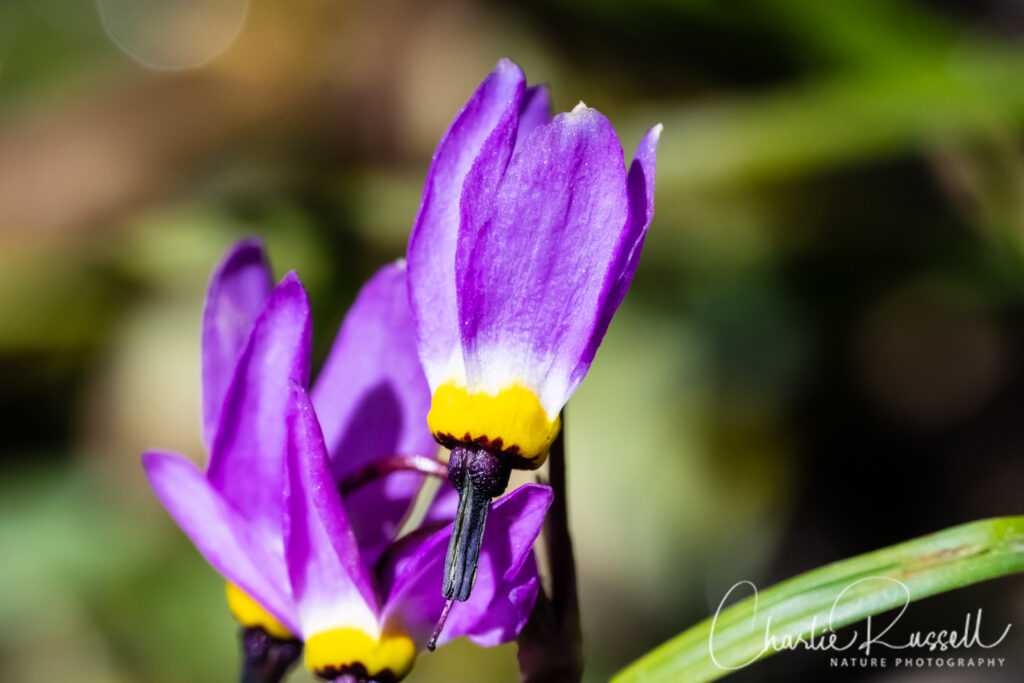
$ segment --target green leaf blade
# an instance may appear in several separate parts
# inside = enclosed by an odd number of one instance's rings
[[[774,648],[765,648],[768,622],[775,643],[784,643],[786,638],[808,640],[813,630],[815,638],[841,627],[920,599],[997,577],[1024,572],[1024,517],[1008,517],[977,521],[817,568],[772,587],[756,595],[746,598],[673,638],[630,665],[614,678],[613,683],[631,683],[653,681],[712,681],[731,673],[729,666],[751,663],[776,653]],[[714,659],[709,644],[714,629]]]

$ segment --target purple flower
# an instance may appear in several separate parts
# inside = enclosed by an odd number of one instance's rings
[[[356,535],[337,491],[313,405],[299,386],[294,384],[289,421],[286,558],[301,633],[306,641],[306,667],[328,680],[397,680],[407,675],[443,609],[445,601],[437,592],[452,527],[423,528],[397,541],[374,568],[362,560]],[[477,580],[479,586],[471,601],[457,605],[450,614],[443,642],[464,635],[484,647],[512,640],[526,622],[538,593],[538,578],[532,547],[552,499],[549,487],[530,483],[495,502],[483,544]]]
[[[211,278],[203,319],[202,340],[202,401],[203,433],[210,455],[206,474],[181,455],[159,452],[145,453],[142,460],[156,495],[210,563],[228,580],[228,600],[233,612],[245,626],[260,626],[276,638],[288,638],[299,632],[283,556],[284,472],[283,466],[287,432],[284,418],[291,382],[308,383],[311,324],[308,299],[295,273],[289,273],[273,291],[269,268],[259,243],[244,240],[231,250]]]
[[[583,104],[552,118],[545,86],[527,87],[520,67],[502,59],[453,121],[436,150],[408,247],[409,290],[420,355],[433,396],[427,423],[438,442],[452,449],[448,475],[458,490],[457,530],[448,550],[441,594],[457,602],[470,599],[490,500],[505,490],[511,468],[540,468],[561,428],[561,410],[588,370],[604,334],[633,277],[653,210],[655,151],[661,128],[658,124],[645,135],[627,172],[619,139],[605,116]]]
[[[311,324],[308,297],[294,273],[289,273],[275,289],[260,244],[244,240],[230,251],[211,279],[203,321],[203,433],[211,454],[206,474],[180,454],[149,452],[142,457],[155,493],[207,560],[227,579],[229,607],[244,626],[261,628],[277,639],[306,638],[308,663],[316,670],[371,674],[390,667],[397,676],[412,666],[406,641],[415,647],[424,640],[423,623],[432,623],[441,612],[440,598],[417,588],[424,578],[442,572],[435,548],[446,544],[452,530],[426,529],[392,543],[421,486],[422,474],[402,471],[364,485],[342,499],[337,482],[368,464],[392,455],[432,454],[437,448],[425,424],[430,394],[416,354],[403,263],[384,267],[365,285],[346,317],[313,391],[307,396]],[[551,495],[546,488],[536,487],[504,503],[515,518],[488,529],[488,552],[496,566],[517,568],[513,574],[492,574],[490,592],[452,614],[463,633],[483,644],[501,643],[517,634],[536,597],[536,566],[529,552]],[[337,638],[346,627],[353,638]]]
[[[443,445],[474,444],[500,453],[516,467],[539,468],[560,428],[559,412],[587,372],[610,321],[631,282],[653,211],[655,151],[662,126],[654,126],[641,142],[627,173],[619,140],[605,116],[583,104],[552,118],[545,86],[527,87],[520,67],[503,59],[475,92],[444,135],[434,156],[408,249],[409,285],[420,354],[433,395],[429,418],[431,431]]]
[[[190,461],[176,454],[147,453],[143,460],[157,495],[214,566],[246,594],[263,596],[261,602],[285,630],[294,631],[297,625],[284,566],[283,543],[286,412],[292,383],[308,384],[311,323],[308,298],[295,273],[289,273],[273,291],[269,267],[259,243],[247,239],[233,247],[213,275],[208,292],[202,328],[203,433],[211,454],[205,477]],[[312,393],[332,455],[331,467],[338,480],[373,460],[398,454],[431,454],[436,449],[424,421],[429,395],[411,340],[411,321],[406,301],[404,267],[395,264],[382,269],[362,290],[341,328]],[[367,561],[375,561],[392,540],[423,480],[419,474],[400,473],[355,491],[347,500]],[[244,603],[236,588],[228,588],[233,607]]]

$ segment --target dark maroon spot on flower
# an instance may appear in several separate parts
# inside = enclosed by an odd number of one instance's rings
[[[399,680],[391,670],[387,669],[370,676],[365,666],[357,662],[339,667],[330,666],[316,671],[316,675],[324,680],[336,683],[395,683]]]
[[[530,460],[520,457],[521,449],[519,445],[513,444],[506,447],[502,437],[491,439],[487,434],[474,437],[467,431],[461,438],[449,433],[434,433],[434,437],[437,442],[448,449],[453,449],[458,446],[474,446],[503,454],[516,459],[512,462],[527,462]]]

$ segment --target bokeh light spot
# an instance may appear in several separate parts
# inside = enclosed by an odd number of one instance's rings
[[[248,15],[249,0],[97,0],[99,12],[106,33],[125,53],[144,66],[155,69],[177,70],[201,67],[226,50],[240,34]]]

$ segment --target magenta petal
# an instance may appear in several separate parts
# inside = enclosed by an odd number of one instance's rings
[[[177,454],[157,452],[143,454],[143,463],[153,489],[167,510],[209,563],[229,581],[240,587],[292,632],[298,633],[298,625],[289,591],[284,558],[280,551],[279,533],[276,543],[259,534],[238,511],[213,488],[202,473],[191,461]]]
[[[454,265],[459,224],[460,198],[465,177],[487,142],[490,150],[484,155],[499,165],[508,158],[514,143],[525,79],[519,67],[507,60],[501,60],[459,113],[440,142],[429,170],[419,211],[414,224],[408,247],[410,298],[417,326],[420,353],[430,385],[435,388],[446,377],[450,363],[461,366],[458,356],[459,344]]]
[[[447,626],[454,630],[464,630],[469,640],[482,647],[492,647],[514,640],[525,625],[533,609],[539,590],[539,576],[535,556],[530,554],[516,576],[504,582],[485,611],[478,616],[469,611],[451,618],[452,623]],[[467,623],[461,626],[456,622],[460,619],[466,619]]]
[[[296,275],[290,272],[272,292],[243,351],[227,394],[208,469],[208,479],[241,514],[260,527],[266,535],[280,537],[283,512],[284,461],[286,441],[286,412],[291,383],[308,383],[311,324],[308,298]]]
[[[496,391],[517,380],[538,393],[545,410],[553,419],[583,377],[574,374],[593,334],[629,230],[629,206],[622,150],[611,124],[598,111],[581,106],[535,129],[515,153],[494,194],[488,172],[478,172],[486,163],[483,157],[468,176],[462,200],[462,221],[456,258],[459,317],[468,386],[473,390]]]
[[[202,382],[203,436],[208,448],[212,445],[225,396],[239,357],[273,284],[269,267],[259,240],[247,239],[235,244],[227,253],[213,274],[208,288],[202,324]]]
[[[330,471],[327,452],[313,406],[304,390],[296,384],[289,391],[287,460],[288,480],[286,495],[285,543],[287,567],[302,632],[305,637],[336,627],[353,626],[375,632],[377,626],[375,594],[346,515],[341,496]]]
[[[659,124],[650,129],[640,143],[628,174],[628,190],[630,206],[630,224],[624,247],[620,252],[614,271],[616,275],[604,302],[601,314],[588,346],[574,374],[580,377],[586,374],[614,314],[623,299],[636,271],[647,231],[654,214],[654,189],[657,146],[663,126]]]
[[[494,502],[488,515],[474,589],[468,601],[454,605],[439,644],[466,635],[487,645],[510,641],[518,633],[529,614],[536,596],[536,568],[532,561],[532,546],[542,527],[544,516],[553,499],[551,489],[545,485],[527,484]],[[421,645],[426,642],[446,602],[441,594],[444,561],[452,528],[450,524],[440,531],[429,535],[422,534],[401,540],[387,557],[381,575],[382,592],[387,596],[384,609],[385,619],[399,624]]]
[[[414,328],[408,301],[405,265],[400,263],[384,266],[363,288],[345,318],[311,395],[331,457],[331,468],[336,480],[375,460],[396,455],[433,455],[439,450],[428,428],[426,418],[432,399],[417,354]],[[395,537],[424,479],[421,474],[403,473],[366,485],[345,498],[347,511],[365,561],[371,565]]]

